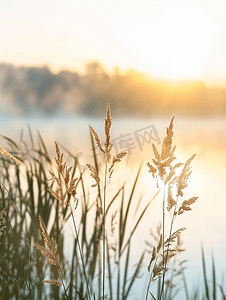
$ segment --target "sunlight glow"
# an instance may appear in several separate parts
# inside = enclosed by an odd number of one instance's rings
[[[160,69],[156,68],[155,72],[156,76],[160,77],[164,77],[172,81],[174,81],[186,79],[198,79],[201,72],[202,66],[202,61],[199,60],[194,57],[184,56],[172,56],[174,55],[165,57],[164,65]]]
[[[117,40],[120,44],[127,47],[129,57],[135,68],[149,72],[156,78],[163,78],[172,80],[185,79],[199,79],[204,71],[206,65],[210,59],[214,43],[220,31],[218,21],[192,2],[186,3],[181,3],[171,0],[169,4],[165,4],[157,10],[140,11],[134,12],[113,13],[107,16],[106,20]]]

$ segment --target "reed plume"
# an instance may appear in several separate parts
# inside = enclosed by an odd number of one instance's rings
[[[0,213],[0,225],[1,227],[4,212],[5,212],[5,207]],[[0,238],[2,236],[3,232],[6,227],[7,226],[2,226],[1,228],[0,226]]]
[[[111,155],[111,150],[113,143],[112,145],[110,134],[110,130],[112,123],[112,119],[110,109],[110,104],[108,104],[106,112],[105,123],[104,130],[105,128],[105,140],[104,147],[102,147],[100,139],[98,135],[94,129],[90,124],[89,126],[90,132],[91,132],[95,140],[97,146],[104,155],[105,160],[107,167],[109,162],[110,164],[110,168],[109,166],[107,174],[108,176],[108,182],[110,182],[114,169],[115,164],[116,162],[120,162],[123,157],[128,153],[124,152],[117,153],[115,157]],[[98,173],[95,167],[94,167],[89,164],[87,164],[87,166],[91,173],[91,177],[97,182],[94,184],[90,186],[92,187],[96,187],[101,181],[99,177]]]
[[[52,177],[50,180],[52,180],[56,183],[57,187],[55,191],[54,190],[49,188],[48,190],[62,205],[66,205],[69,206],[70,195],[74,198],[75,204],[75,209],[77,208],[78,204],[78,199],[76,196],[77,192],[76,191],[76,186],[78,179],[78,178],[73,179],[70,175],[70,170],[71,172],[72,167],[68,168],[66,162],[63,162],[63,153],[60,152],[57,142],[55,142],[55,146],[57,158],[56,156],[55,160],[57,168],[57,173],[56,175],[53,171],[49,170],[49,172]]]
[[[41,251],[42,255],[46,257],[48,260],[49,264],[57,266],[59,266],[56,255],[57,253],[56,245],[56,241],[52,238],[51,240],[48,234],[46,227],[42,218],[39,215],[39,224],[43,238],[44,242],[44,244],[47,248],[44,247],[35,243],[35,241],[33,244],[36,248],[37,249]]]
[[[0,153],[1,153],[6,156],[12,159],[17,163],[20,164],[24,164],[22,162],[11,154],[5,150],[1,148],[0,149]]]
[[[112,119],[110,109],[110,104],[108,104],[106,112],[104,129],[105,131],[105,142],[103,147],[102,145],[99,136],[91,125],[89,125],[90,131],[94,138],[97,146],[104,155],[105,163],[104,185],[103,196],[103,206],[100,208],[103,214],[103,268],[102,291],[103,293],[101,298],[105,299],[105,242],[106,236],[105,231],[106,231],[105,226],[106,222],[105,218],[106,206],[106,191],[107,183],[110,183],[114,169],[115,163],[120,162],[123,157],[128,153],[124,152],[121,152],[112,157],[111,153],[111,149],[113,145],[111,141],[110,132],[111,127],[112,123]],[[88,164],[87,165],[91,173],[90,176],[94,179],[96,183],[90,186],[93,187],[99,186],[100,180],[98,172],[95,167]]]
[[[78,182],[78,178],[71,178],[70,173],[72,167],[68,168],[67,164],[63,160],[63,152],[62,154],[56,141],[55,144],[56,156],[55,161],[57,169],[57,174],[50,170],[49,171],[50,175],[52,176],[51,180],[56,183],[57,186],[55,191],[49,187],[48,191],[59,201],[61,205],[65,205],[69,208],[70,206],[71,211],[71,215],[75,232],[75,235],[78,243],[77,243],[81,259],[82,264],[82,268],[84,273],[89,299],[91,299],[89,288],[88,280],[86,274],[85,266],[83,258],[83,254],[79,240],[78,232],[74,216],[72,207],[70,201],[71,195],[74,199],[75,204],[74,211],[78,206],[79,199],[77,196],[77,192],[76,190]],[[51,283],[56,285],[56,282]],[[95,179],[95,174],[94,177]]]
[[[11,154],[5,150],[1,148],[0,149],[0,153],[1,153],[6,156],[12,159],[17,163],[23,165],[24,165],[23,162],[22,162]],[[8,190],[2,182],[0,182],[0,184],[5,190],[8,194],[10,194]]]
[[[163,275],[162,287],[160,296],[160,300],[165,298],[164,287],[165,275],[168,263],[176,254],[185,250],[178,247],[172,248],[172,245],[175,241],[186,228],[181,228],[173,233],[173,226],[176,216],[182,214],[186,211],[191,210],[190,206],[195,203],[198,197],[193,197],[188,200],[185,200],[179,205],[179,197],[184,197],[184,190],[187,186],[189,177],[192,173],[191,168],[191,163],[195,156],[195,154],[184,163],[173,163],[176,159],[175,153],[176,147],[172,145],[173,131],[173,124],[175,117],[173,116],[167,129],[166,136],[163,140],[161,152],[160,154],[153,143],[152,147],[154,155],[154,159],[152,159],[153,164],[147,163],[148,168],[153,177],[156,181],[158,188],[160,180],[163,185],[162,221],[162,233],[157,248],[153,247],[152,255],[148,267],[148,271],[151,272],[149,281],[146,294],[146,300],[149,292],[150,283],[156,281],[159,276]],[[166,228],[165,219],[166,207],[168,211],[174,210],[170,221],[168,238],[165,240],[165,232]],[[182,167],[182,169],[179,176],[177,174]],[[174,190],[176,190],[176,195],[172,194]],[[165,202],[167,197],[167,203]]]
[[[33,243],[34,247],[38,250],[40,250],[41,254],[45,257],[46,257],[50,265],[54,265],[58,267],[60,272],[60,275],[63,283],[63,275],[62,277],[63,272],[57,258],[57,254],[56,241],[52,238],[51,240],[47,232],[47,230],[44,222],[40,215],[39,217],[39,224],[43,238],[45,247],[42,246],[34,242]],[[55,279],[50,279],[52,280],[43,280],[42,283],[46,283],[55,285],[59,287],[64,284]],[[66,290],[64,285],[65,292],[66,294]]]

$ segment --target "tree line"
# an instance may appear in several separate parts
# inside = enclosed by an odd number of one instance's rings
[[[107,103],[111,103],[111,108],[114,115],[119,117],[124,116],[146,117],[155,116],[172,116],[172,114],[187,116],[201,117],[224,116],[226,113],[226,88],[210,88],[200,81],[173,83],[161,80],[155,80],[142,73],[132,70],[122,73],[117,67],[110,75],[99,62],[94,61],[86,64],[85,73],[81,74],[67,70],[63,70],[56,74],[51,71],[48,67],[16,67],[10,64],[0,64],[0,100],[2,104],[6,100],[13,109],[14,113],[27,115],[39,112],[51,115],[63,112],[96,117],[103,115]]]

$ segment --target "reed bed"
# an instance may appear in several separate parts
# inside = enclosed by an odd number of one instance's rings
[[[204,251],[202,248],[202,257],[204,289],[198,288],[189,293],[184,269],[186,263],[177,256],[183,251],[181,237],[185,228],[174,229],[176,219],[188,211],[198,198],[195,196],[187,200],[184,199],[184,192],[191,174],[191,165],[194,155],[184,163],[176,162],[175,147],[172,143],[174,117],[172,118],[160,152],[152,145],[154,159],[146,167],[156,181],[157,187],[151,199],[138,199],[135,194],[142,166],[142,163],[136,173],[132,186],[128,187],[126,179],[113,194],[107,192],[111,182],[117,175],[115,169],[116,163],[120,169],[120,164],[127,153],[111,154],[112,146],[110,131],[113,124],[109,104],[106,113],[104,129],[106,142],[102,143],[94,128],[90,126],[90,136],[93,153],[93,165],[87,164],[87,170],[81,170],[77,157],[66,149],[63,150],[73,158],[73,165],[68,167],[60,146],[55,142],[56,159],[51,158],[40,133],[36,142],[28,126],[29,140],[28,144],[23,140],[18,142],[6,137],[9,150],[0,149],[1,184],[0,189],[0,299],[79,299],[98,300],[105,299],[118,300],[133,299],[145,300],[150,299],[161,300],[184,299],[188,300],[203,299],[226,299],[224,286],[217,283],[214,259],[212,257],[212,277],[210,286],[207,276]],[[134,236],[151,204],[158,194],[162,194],[162,216],[158,216],[161,221],[156,233],[151,232],[156,244],[154,245],[147,241],[147,247],[141,250],[136,262],[130,260]],[[144,299],[134,296],[133,289],[135,282],[147,272],[149,276]],[[65,227],[69,223],[73,226],[74,236],[70,257],[65,254]],[[99,163],[96,152],[96,146],[104,154],[104,166]],[[93,182],[90,188],[86,183],[87,174],[92,177]],[[132,226],[128,223],[134,215]],[[181,287],[176,282],[180,277]],[[78,219],[77,209],[80,213]]]

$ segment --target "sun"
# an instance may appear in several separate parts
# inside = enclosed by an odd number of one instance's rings
[[[201,60],[198,58],[191,56],[173,55],[168,55],[161,59],[165,61],[164,62],[163,64],[156,64],[156,66],[152,68],[153,72],[156,77],[161,78],[167,79],[170,81],[188,80],[192,80],[199,79],[202,69],[203,64]]]
[[[199,79],[205,70],[205,66],[210,58],[216,37],[220,33],[218,21],[208,14],[201,8],[192,2],[184,3],[172,0],[160,5],[158,9],[151,9],[123,12],[115,12],[105,18],[111,30],[120,50],[125,53],[124,57],[119,63],[121,67],[126,66],[133,67],[142,71],[148,72],[154,77],[163,78],[171,80],[188,79]]]

